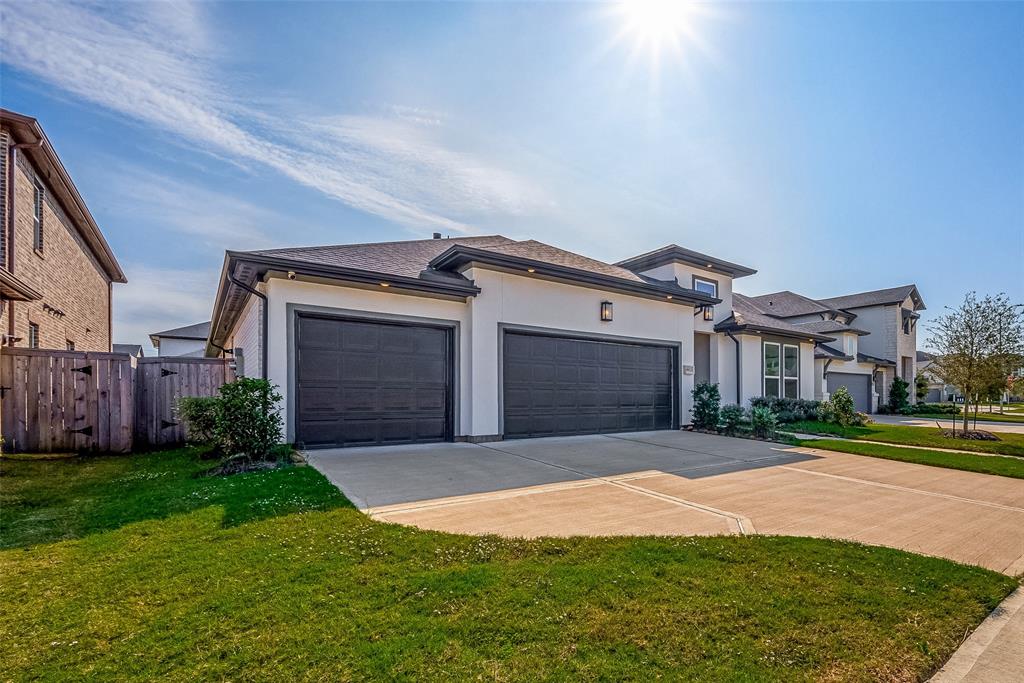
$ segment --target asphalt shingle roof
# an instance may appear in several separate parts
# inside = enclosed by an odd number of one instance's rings
[[[179,338],[190,339],[206,339],[209,335],[211,320],[203,322],[150,334],[151,337]]]
[[[755,328],[808,338],[815,337],[827,336],[807,329],[799,325],[789,323],[767,314],[765,310],[750,298],[738,293],[733,293],[733,315],[717,325],[715,329],[727,329],[731,327],[749,326]]]
[[[765,312],[773,316],[784,318],[811,314],[832,312],[833,309],[819,302],[787,290],[749,298],[752,302]]]
[[[808,329],[808,330],[824,334],[835,333],[853,333],[859,335],[865,335],[870,334],[863,330],[846,325],[836,320],[821,320],[815,321],[796,323],[799,327]]]
[[[916,290],[916,286],[914,284],[835,297],[819,300],[822,304],[839,309],[855,308],[868,306],[901,303]],[[920,301],[920,308],[924,308],[923,301]]]

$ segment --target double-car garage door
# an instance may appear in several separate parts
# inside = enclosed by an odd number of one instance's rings
[[[452,328],[398,322],[340,318],[303,314],[298,317],[296,333],[296,440],[308,447],[325,447],[420,443],[452,440],[454,433],[454,344]],[[676,424],[676,351],[672,347],[584,339],[506,331],[502,343],[502,413],[506,438],[617,432],[673,428]]]

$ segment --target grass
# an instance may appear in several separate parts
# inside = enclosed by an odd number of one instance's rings
[[[846,427],[818,421],[801,421],[783,425],[785,431],[839,436],[843,438],[936,448],[945,448],[1024,457],[1024,434],[1001,432],[997,434],[999,441],[981,441],[947,438],[939,428],[907,426],[883,424],[872,424],[861,427]]]
[[[829,540],[781,537],[506,539],[449,535],[371,521],[356,510],[312,468],[299,467],[220,478],[195,476],[210,465],[183,450],[139,456],[54,462],[0,462],[0,543],[0,640],[0,680],[189,680],[638,679],[741,680],[922,680],[935,670],[995,605],[1017,585],[1015,580],[994,572],[889,549]]]
[[[1000,456],[953,453],[931,450],[913,449],[866,441],[818,439],[820,440],[803,440],[798,445],[814,448],[882,458],[973,472],[1024,479],[1024,459]]]

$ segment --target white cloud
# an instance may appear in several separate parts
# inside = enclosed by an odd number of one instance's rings
[[[517,212],[545,204],[543,192],[527,180],[462,154],[449,151],[435,138],[425,135],[421,129],[443,125],[440,113],[393,105],[386,120],[352,117],[304,122],[286,114],[250,109],[244,93],[229,93],[216,70],[216,41],[205,32],[201,5],[191,4],[139,3],[116,6],[116,11],[93,5],[23,2],[0,5],[0,32],[3,61],[82,99],[172,133],[202,149],[244,163],[260,163],[352,207],[410,227],[430,226],[454,232],[471,232],[465,219],[494,210]],[[323,140],[309,140],[293,133],[308,127],[331,133]]]
[[[150,349],[148,337],[150,333],[203,321],[210,319],[219,271],[212,269],[197,270],[160,268],[136,264],[130,264],[125,268],[129,284],[114,286],[114,343],[140,343]]]

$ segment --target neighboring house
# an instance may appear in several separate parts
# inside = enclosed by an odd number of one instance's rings
[[[36,119],[0,108],[0,278],[0,328],[5,346],[106,352],[111,350],[111,284],[127,282],[118,262],[52,146]]]
[[[836,338],[761,313],[733,290],[733,281],[756,271],[673,245],[611,265],[532,240],[516,241],[500,236],[429,240],[227,253],[215,302],[207,356],[233,353],[239,374],[265,376],[280,388],[287,439],[311,447],[492,439],[676,428],[688,423],[694,381],[718,381],[726,404],[765,394],[815,398],[815,345]]]
[[[833,337],[834,341],[819,344],[815,352],[815,399],[824,400],[841,385],[847,387],[853,397],[857,409],[863,412],[873,412],[888,401],[889,387],[897,375],[909,383],[910,402],[915,401],[913,388],[917,362],[916,337],[919,312],[926,307],[915,285],[904,286],[816,300],[786,290],[749,299],[763,313],[805,329]]]
[[[126,354],[137,359],[144,357],[143,345],[131,344],[112,344],[112,353]]]
[[[210,328],[210,321],[203,322],[150,334],[151,343],[156,348],[158,357],[205,357]]]
[[[955,387],[942,381],[934,371],[933,364],[937,356],[926,351],[917,351],[917,372],[925,376],[928,382],[928,392],[924,400],[929,403],[951,401],[958,397],[959,393]]]

